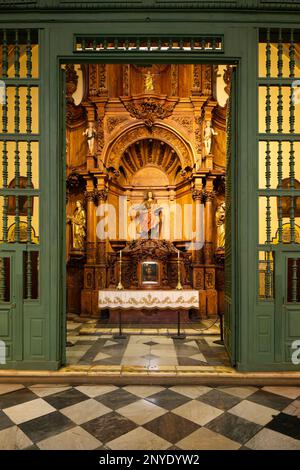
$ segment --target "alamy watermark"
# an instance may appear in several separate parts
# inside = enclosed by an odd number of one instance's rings
[[[296,340],[292,343],[291,348],[293,351],[291,358],[293,365],[300,365],[300,339],[299,339],[297,340]]]
[[[132,240],[149,238],[150,239],[161,239],[168,240],[172,239],[181,240],[189,240],[186,244],[186,250],[198,250],[202,248],[204,244],[204,208],[203,204],[199,204],[196,209],[190,204],[181,205],[176,203],[161,202],[147,205],[147,202],[132,204],[129,208],[127,198],[120,195],[119,199],[118,210],[114,205],[107,203],[99,205],[96,212],[98,219],[96,230],[97,237],[101,240],[108,239],[128,239]]]
[[[4,341],[2,340],[0,340],[0,364],[6,364],[6,346]]]
[[[0,80],[0,105],[2,105],[6,104],[6,85],[4,81],[2,80]]]
[[[300,104],[300,80],[294,80],[292,83],[292,101],[294,105],[296,105]]]

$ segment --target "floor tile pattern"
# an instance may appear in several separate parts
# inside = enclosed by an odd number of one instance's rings
[[[171,339],[171,334],[176,332],[176,328],[158,328],[154,329],[144,328],[127,328],[127,339],[115,339],[113,334],[117,332],[117,328],[105,328],[101,325],[97,325],[96,320],[81,323],[70,320],[67,325],[67,365],[118,366],[141,366],[151,370],[158,369],[162,366],[230,366],[229,360],[224,347],[213,342],[219,339],[218,330],[215,325],[201,333],[195,329],[186,329],[187,336],[185,340]]]
[[[111,385],[86,385],[72,386],[56,384],[49,385],[16,386],[0,384],[0,450],[21,449],[37,449],[132,450],[136,449],[149,450],[181,449],[186,450],[257,449],[274,450],[300,450],[300,419],[299,415],[300,387],[214,387],[193,385],[161,386],[152,385],[146,386],[131,385],[119,387]]]

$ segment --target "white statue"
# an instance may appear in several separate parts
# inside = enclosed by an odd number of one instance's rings
[[[94,153],[95,135],[96,137],[97,132],[94,126],[93,122],[89,122],[88,125],[88,127],[83,133],[86,137],[89,149],[90,156],[91,155],[95,154]]]
[[[218,135],[218,133],[213,129],[211,125],[211,121],[207,120],[209,121],[206,121],[206,125],[204,129],[204,138],[205,154],[210,156],[211,152],[212,140],[212,136]]]

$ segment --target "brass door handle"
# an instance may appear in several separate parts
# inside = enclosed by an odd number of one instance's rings
[[[12,303],[11,306],[11,308],[16,308],[16,303]]]

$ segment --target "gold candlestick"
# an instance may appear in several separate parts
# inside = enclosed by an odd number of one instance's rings
[[[182,290],[183,288],[182,284],[181,284],[180,267],[180,252],[178,249],[177,265],[178,263],[178,284],[177,282],[176,290]]]
[[[122,284],[122,251],[120,251],[120,255],[119,262],[120,263],[119,270],[119,282],[116,288],[118,290],[123,290],[124,288]]]

